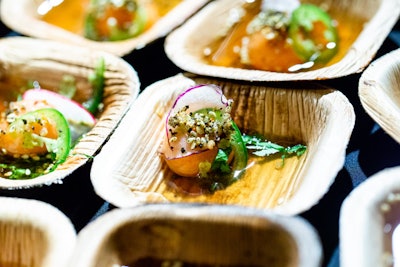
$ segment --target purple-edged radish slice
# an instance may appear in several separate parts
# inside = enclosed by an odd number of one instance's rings
[[[191,114],[200,110],[209,109],[219,110],[223,111],[229,104],[229,102],[223,94],[220,88],[215,85],[199,85],[188,89],[178,96],[167,116],[165,128],[165,137],[163,147],[163,154],[170,169],[176,174],[187,177],[194,177],[198,175],[199,171],[199,163],[207,161],[211,163],[214,159],[218,151],[217,145],[210,149],[206,147],[200,148],[192,148],[190,144],[187,142],[188,136],[186,132],[178,131],[168,124],[170,117],[173,116],[184,109],[187,114]],[[171,138],[176,140],[171,144]]]
[[[44,100],[50,105],[62,113],[69,123],[76,124],[82,124],[89,127],[93,127],[96,121],[93,115],[84,108],[81,104],[55,92],[49,90],[43,89],[31,89],[26,91],[25,91],[22,97],[25,100]]]

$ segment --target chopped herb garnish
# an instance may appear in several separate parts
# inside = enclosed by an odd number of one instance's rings
[[[224,188],[236,181],[245,173],[248,158],[247,155],[247,150],[243,141],[241,132],[235,123],[231,120],[232,131],[229,140],[227,144],[223,142],[219,144],[218,152],[211,166],[210,171],[200,172],[200,178],[207,178],[200,180],[203,186],[213,192]],[[233,154],[233,159],[230,163],[230,155]]]
[[[17,159],[13,157],[1,155],[0,158],[0,172],[1,176],[10,179],[30,179],[35,178],[49,172],[54,168],[55,168],[54,161],[51,157],[43,156],[36,159],[28,158],[23,158],[21,157]]]
[[[102,102],[105,80],[104,74],[106,69],[104,58],[100,58],[96,66],[93,74],[92,74],[88,77],[93,89],[93,93],[91,98],[87,101],[83,103],[83,105],[87,110],[93,114],[94,114],[98,111],[99,107]]]
[[[264,157],[279,153],[283,155],[281,155],[282,161],[287,157],[295,155],[300,156],[304,154],[307,148],[305,145],[297,144],[297,145],[285,147],[269,141],[266,141],[256,136],[244,135],[243,134],[242,138],[246,145],[246,146],[251,152],[253,154],[260,157]]]
[[[223,173],[230,173],[231,171],[231,169],[229,165],[228,160],[229,155],[225,150],[219,149],[217,155],[212,164],[211,170],[215,171],[219,171]]]

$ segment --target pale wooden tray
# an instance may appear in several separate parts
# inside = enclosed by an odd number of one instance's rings
[[[225,21],[231,9],[240,4],[242,0],[218,0],[210,3],[180,27],[168,35],[165,45],[165,50],[168,56],[174,63],[185,71],[208,76],[253,81],[275,81],[298,80],[316,80],[336,78],[360,72],[367,66],[374,56],[393,26],[397,22],[400,12],[400,5],[398,0],[369,0],[363,1],[355,0],[301,1],[321,4],[328,9],[334,7],[339,14],[361,17],[366,21],[358,37],[349,48],[338,62],[320,69],[294,73],[284,73],[229,67],[221,67],[208,64],[203,58],[203,52],[205,48],[225,26]]]
[[[117,209],[105,214],[84,228],[79,234],[76,248],[70,262],[70,266],[81,267],[131,266],[138,259],[148,257],[164,260],[178,260],[188,263],[193,263],[216,266],[259,266],[282,267],[319,267],[322,260],[322,249],[318,235],[313,227],[306,221],[299,217],[287,217],[265,212],[237,207],[216,206],[178,205],[146,205],[130,209]]]
[[[136,98],[139,92],[140,83],[135,71],[130,65],[120,58],[109,53],[92,51],[86,48],[63,44],[53,41],[42,40],[25,37],[11,37],[0,40],[0,87],[4,90],[11,90],[27,85],[28,81],[39,81],[42,88],[57,89],[64,74],[69,74],[74,76],[77,82],[77,92],[84,95],[91,91],[91,86],[88,81],[89,74],[93,72],[99,58],[103,56],[106,66],[104,95],[103,102],[104,108],[98,118],[94,128],[84,136],[74,148],[65,162],[52,172],[33,179],[19,180],[12,180],[0,177],[0,189],[13,189],[28,188],[34,186],[48,185],[59,182],[93,157],[106,140],[130,105]]]
[[[340,230],[339,234],[340,240],[340,266],[347,267],[357,266],[370,267],[379,267],[398,266],[399,262],[399,238],[397,233],[396,243],[392,239],[395,230],[399,223],[400,199],[400,167],[393,167],[381,171],[370,177],[351,192],[342,205],[340,215]]]
[[[328,189],[343,165],[347,145],[354,126],[355,117],[353,108],[346,97],[338,91],[310,84],[304,86],[294,85],[281,88],[258,84],[235,83],[229,81],[195,77],[191,79],[182,75],[178,75],[158,82],[145,89],[134,103],[108,142],[94,160],[91,172],[91,179],[97,194],[117,207],[130,207],[153,202],[194,202],[237,205],[267,209],[286,214],[296,214],[308,209],[319,201]],[[163,141],[165,116],[178,94],[196,83],[215,83],[221,86],[227,97],[234,100],[233,112],[235,121],[243,131],[255,131],[264,135],[272,141],[283,140],[306,144],[308,148],[306,154],[299,158],[288,158],[283,169],[276,168],[281,162],[279,158],[270,161],[263,167],[255,170],[252,175],[247,176],[223,190],[218,191],[211,195],[192,196],[176,193],[168,186],[168,182],[173,176],[160,154],[159,148]]]
[[[359,95],[362,106],[371,117],[395,140],[400,143],[400,69],[400,49],[396,49],[371,63],[371,64],[363,73],[359,81]]]
[[[0,266],[12,266],[49,267],[59,266],[66,267],[76,245],[76,232],[72,223],[63,213],[54,207],[46,203],[40,201],[17,198],[12,198],[0,197]]]
[[[37,12],[40,1],[28,0],[2,0],[0,3],[0,11],[2,22],[10,28],[17,32],[28,36],[46,39],[56,40],[61,42],[74,44],[90,48],[109,52],[121,56],[129,53],[133,50],[142,48],[151,42],[162,37],[182,23],[205,4],[209,0],[185,0],[180,4],[159,20],[148,30],[136,37],[121,41],[109,42],[100,42],[89,40],[78,34],[73,33],[48,23],[41,20]]]

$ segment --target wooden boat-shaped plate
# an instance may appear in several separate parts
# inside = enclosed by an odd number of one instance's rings
[[[285,214],[296,214],[313,206],[329,188],[344,163],[345,151],[354,126],[355,117],[353,108],[346,97],[338,91],[310,84],[306,87],[277,88],[254,84],[237,84],[226,81],[199,77],[189,77],[179,74],[148,86],[133,104],[107,143],[94,160],[91,171],[91,180],[98,195],[118,207],[130,207],[153,202],[194,202],[238,205],[266,209],[272,209]],[[193,85],[214,83],[222,87],[225,95],[234,100],[232,112],[234,120],[244,133],[253,131],[262,134],[272,142],[284,141],[307,144],[307,153],[299,157],[286,158],[283,168],[278,167],[282,162],[280,158],[271,158],[251,171],[247,170],[243,178],[224,189],[211,194],[191,195],[175,186],[177,181],[159,152],[164,136],[165,117],[179,93]]]
[[[165,49],[167,55],[174,63],[185,71],[207,76],[254,81],[314,80],[328,79],[340,77],[360,72],[368,65],[385,39],[398,18],[400,11],[400,3],[396,0],[383,0],[379,1],[369,0],[365,1],[351,0],[327,0],[301,1],[321,5],[328,10],[332,17],[341,16],[347,17],[347,29],[338,29],[340,40],[339,52],[329,65],[319,69],[300,72],[284,73],[241,68],[237,67],[225,67],[208,64],[204,57],[204,52],[211,42],[217,38],[222,30],[226,28],[226,21],[231,9],[240,5],[243,0],[218,0],[210,3],[180,27],[169,34],[166,40]]]
[[[14,198],[0,197],[0,266],[27,266],[38,267],[65,266],[73,253],[76,243],[76,232],[72,223],[63,213],[54,207],[41,201],[18,198]]]
[[[85,135],[79,141],[71,151],[69,156],[65,162],[59,165],[55,171],[32,179],[14,180],[0,177],[0,189],[16,189],[47,185],[59,182],[94,156],[116,126],[129,106],[137,97],[140,85],[137,74],[131,66],[119,57],[105,52],[94,52],[87,48],[83,48],[47,40],[34,39],[27,37],[11,37],[0,40],[0,90],[16,90],[27,86],[29,81],[38,81],[41,88],[57,91],[61,81],[66,74],[74,77],[76,82],[76,95],[84,97],[91,93],[92,88],[88,78],[92,74],[100,58],[104,58],[105,66],[105,83],[103,101],[103,109],[97,117],[95,126]]]
[[[400,261],[399,251],[400,231],[400,167],[393,167],[381,171],[375,174],[352,191],[342,204],[340,215],[340,266],[346,267],[355,266],[375,267],[397,266]]]
[[[153,41],[164,36],[183,22],[200,8],[208,1],[204,0],[184,0],[168,13],[162,17],[146,31],[136,37],[120,41],[106,42],[94,41],[84,38],[80,32],[73,32],[43,21],[37,11],[38,7],[42,1],[28,0],[2,0],[0,4],[1,19],[5,25],[17,32],[28,36],[54,40],[109,52],[121,56],[130,53],[132,50],[141,48]],[[77,5],[82,3],[79,1],[75,1]],[[82,19],[78,17],[75,19],[79,20]]]
[[[172,204],[146,205],[134,208],[122,209],[116,209],[102,216],[87,226],[79,233],[77,243],[70,266],[82,267],[123,266],[157,266],[152,261],[179,262],[208,266],[237,266],[316,267],[320,266],[322,255],[320,240],[314,228],[306,221],[300,217],[288,217],[247,208],[228,206],[188,205]],[[132,263],[139,262],[146,263],[147,259],[147,264],[137,265]]]
[[[371,65],[365,70],[360,79],[359,84],[359,95],[362,106],[371,117],[395,140],[400,143],[400,126],[398,122],[400,119],[400,96],[399,92],[400,88],[400,48],[385,55],[371,63]]]

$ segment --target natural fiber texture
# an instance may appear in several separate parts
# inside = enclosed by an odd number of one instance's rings
[[[355,116],[353,108],[344,95],[337,91],[310,84],[299,84],[282,88],[256,84],[237,83],[194,76],[190,79],[181,74],[148,86],[131,107],[111,138],[93,162],[91,177],[96,192],[102,197],[113,204],[120,207],[136,206],[142,203],[157,202],[195,202],[221,204],[231,204],[275,210],[286,214],[297,214],[313,206],[326,192],[343,165],[346,147],[354,125]],[[257,164],[247,171],[244,177],[227,188],[211,194],[193,196],[175,190],[171,184],[174,178],[160,154],[160,149],[165,133],[165,117],[179,93],[197,83],[214,83],[221,86],[226,96],[234,100],[232,113],[235,121],[244,133],[258,132],[274,142],[304,143],[307,147],[307,153],[301,157],[286,158],[284,168],[276,168],[281,162],[281,158],[273,158],[262,164]]]
[[[76,233],[72,224],[68,218],[58,210],[49,204],[34,200],[21,199],[17,198],[8,198],[0,197],[0,266],[15,267],[50,267],[55,266],[66,267],[75,245]]]
[[[81,139],[71,152],[66,162],[60,165],[55,171],[31,180],[12,180],[0,178],[0,188],[14,189],[53,183],[58,182],[93,157],[116,126],[128,107],[138,95],[140,84],[136,73],[131,66],[120,58],[104,52],[95,52],[85,48],[61,44],[57,42],[20,37],[2,39],[0,43],[0,87],[9,89],[20,88],[26,85],[28,81],[40,81],[40,87],[56,91],[63,76],[67,74],[74,76],[77,84],[77,95],[84,96],[90,94],[92,89],[88,79],[89,74],[93,73],[95,67],[99,59],[103,56],[106,66],[104,96],[103,102],[104,106],[93,129]]]
[[[362,75],[359,82],[359,95],[361,103],[364,108],[369,115],[395,140],[400,144],[400,90],[400,48],[385,55],[373,62],[371,64]]]
[[[113,54],[121,56],[127,54],[133,50],[142,48],[153,41],[164,36],[182,23],[205,4],[208,0],[185,0],[180,4],[159,20],[148,30],[136,37],[121,41],[107,42],[98,42],[87,39],[80,35],[68,31],[45,22],[41,20],[37,13],[37,9],[41,1],[25,0],[2,0],[0,4],[0,9],[2,21],[5,25],[18,32],[28,36],[54,40],[90,48],[109,52]]]
[[[311,1],[316,4],[323,4],[324,8],[334,7],[338,14],[346,14],[350,17],[355,16],[367,21],[358,37],[347,51],[340,51],[344,54],[340,61],[320,69],[295,73],[284,73],[228,67],[221,67],[208,64],[204,59],[204,48],[217,38],[221,31],[226,28],[226,18],[232,8],[243,2],[239,0],[217,0],[209,4],[179,28],[169,34],[166,40],[165,49],[168,56],[176,65],[186,71],[207,76],[253,81],[275,81],[298,80],[318,80],[335,78],[344,76],[362,71],[370,62],[397,20],[400,13],[400,6],[397,0],[367,1],[353,0],[331,1]]]
[[[321,266],[322,250],[317,234],[310,224],[299,217],[286,217],[251,209],[223,206],[169,205],[148,205],[131,209],[117,209],[104,215],[79,233],[77,245],[69,266],[82,267],[106,267],[115,264],[119,266],[133,266],[136,260],[148,257],[164,260],[178,260],[188,263],[215,266],[232,266],[313,267]]]

